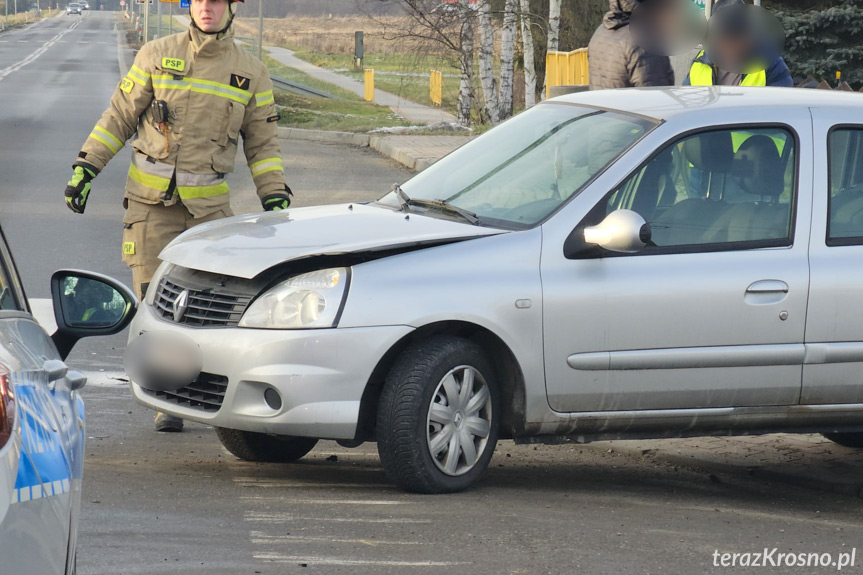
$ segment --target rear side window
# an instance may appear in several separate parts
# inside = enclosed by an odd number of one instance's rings
[[[828,245],[856,245],[863,244],[863,127],[835,129],[831,132],[828,141],[829,167],[829,215],[827,241]]]
[[[656,253],[711,251],[787,246],[792,242],[796,171],[796,140],[789,130],[777,127],[751,127],[747,126],[701,132],[690,135],[668,146],[633,175],[607,199],[603,216],[619,209],[636,210],[652,227],[652,244],[646,251]]]

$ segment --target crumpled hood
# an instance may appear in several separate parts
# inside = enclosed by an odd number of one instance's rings
[[[628,25],[630,20],[631,14],[639,2],[636,0],[609,0],[609,11],[604,15],[603,22],[606,28],[613,30]]]
[[[320,255],[335,255],[438,243],[504,233],[502,230],[465,224],[455,221],[404,213],[368,205],[339,205],[292,209],[287,211],[245,215],[199,225],[183,234],[168,245],[160,255],[161,259],[183,267],[249,279],[280,263]]]

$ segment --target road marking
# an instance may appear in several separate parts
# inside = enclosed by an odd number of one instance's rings
[[[435,561],[409,561],[387,560],[373,560],[343,559],[335,557],[324,557],[289,555],[285,555],[278,553],[263,553],[254,555],[255,559],[279,563],[302,563],[318,565],[343,566],[367,566],[390,567],[446,567],[468,565],[471,563],[463,562]]]
[[[303,536],[281,535],[272,535],[259,531],[250,531],[250,537],[253,543],[263,545],[289,543],[328,543],[361,544],[374,547],[381,545],[425,545],[421,542],[409,541],[399,541],[370,539],[348,538],[337,538],[325,536]]]
[[[234,478],[234,481],[238,486],[246,488],[260,488],[264,489],[279,488],[289,489],[304,488],[355,488],[384,489],[393,487],[389,484],[379,483],[341,483],[335,482],[331,483],[309,482],[286,480],[270,480],[251,478]]]
[[[241,500],[256,501],[277,501],[281,504],[292,505],[366,505],[377,506],[400,505],[408,503],[407,501],[377,500],[359,500],[337,499],[286,499],[281,497],[263,496],[252,496],[241,496]]]
[[[297,521],[324,522],[351,523],[363,523],[378,524],[382,523],[391,524],[431,524],[431,520],[404,518],[378,518],[374,519],[368,518],[324,517],[302,516],[297,516],[289,513],[277,512],[269,512],[247,511],[244,516],[244,521],[249,522],[272,523],[281,523]]]
[[[4,69],[0,70],[0,82],[14,72],[34,61],[43,54],[54,44],[67,34],[79,26],[80,20],[70,25],[70,26],[55,36],[35,51],[25,58],[17,63],[10,66]],[[20,42],[27,42],[18,40]]]

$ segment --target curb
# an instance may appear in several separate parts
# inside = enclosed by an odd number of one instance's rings
[[[595,450],[607,451],[611,449],[615,452],[629,457],[641,459],[649,459],[695,470],[761,479],[782,483],[811,490],[859,498],[863,498],[863,481],[855,483],[832,481],[828,479],[776,471],[755,466],[745,466],[708,461],[658,450],[647,453],[640,449],[617,445],[614,441],[583,444],[579,447]]]
[[[360,133],[280,127],[277,130],[278,138],[283,139],[309,141],[363,147],[369,147],[382,155],[398,162],[413,171],[419,172],[429,167],[437,161],[439,157],[416,156],[399,147],[396,142],[399,136],[387,135],[373,135]]]

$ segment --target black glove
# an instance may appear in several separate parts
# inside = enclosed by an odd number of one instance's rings
[[[287,210],[291,204],[291,198],[293,194],[289,187],[286,184],[285,191],[266,196],[261,200],[264,211],[276,211]]]
[[[68,208],[74,212],[79,214],[83,214],[85,210],[86,204],[91,188],[91,181],[100,172],[94,166],[81,162],[77,162],[73,165],[74,173],[65,190],[65,200]]]

